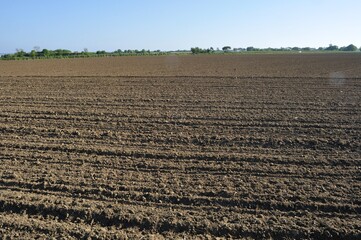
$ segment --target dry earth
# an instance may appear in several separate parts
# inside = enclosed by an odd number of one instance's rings
[[[0,239],[62,238],[67,239],[130,239],[193,238],[208,239],[219,238],[296,239],[361,239],[361,54],[294,55],[181,56],[153,57],[124,57],[0,62]]]

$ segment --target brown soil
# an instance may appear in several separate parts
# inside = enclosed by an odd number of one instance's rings
[[[225,55],[171,56],[146,56],[95,58],[73,59],[34,60],[24,61],[0,61],[0,76],[157,76],[198,76],[202,77],[211,76],[267,77],[346,77],[350,78],[355,77],[361,78],[361,54],[340,54],[291,54],[247,55]]]
[[[215,238],[284,239],[361,239],[361,54],[319,55],[281,55],[138,57],[0,62],[0,239],[67,238],[135,239],[188,238],[211,239]]]

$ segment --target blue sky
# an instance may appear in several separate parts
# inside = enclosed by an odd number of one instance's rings
[[[112,51],[118,49],[138,49],[165,50],[188,49],[196,46],[204,48],[212,47],[221,48],[226,45],[233,47],[269,47],[308,46],[312,47],[327,46],[331,43],[340,46],[344,46],[351,43],[361,47],[361,33],[359,29],[361,22],[361,0],[356,0],[0,0],[0,53],[14,52],[17,47],[29,52],[35,46],[50,49],[62,48],[77,51],[87,48],[91,51],[100,50]]]

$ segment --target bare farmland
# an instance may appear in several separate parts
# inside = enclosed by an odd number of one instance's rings
[[[361,54],[301,55],[268,55],[131,57],[0,62],[0,238],[70,237],[75,239],[88,237],[109,239],[120,238],[259,238],[361,239]]]

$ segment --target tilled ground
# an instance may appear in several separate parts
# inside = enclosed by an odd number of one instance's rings
[[[348,72],[351,76],[328,74],[317,76],[292,76],[266,77],[261,71],[259,77],[235,76],[189,76],[169,76],[124,76],[54,76],[39,76],[4,76],[0,76],[0,238],[109,238],[144,238],[148,239],[171,238],[261,238],[361,239],[361,79],[354,60],[353,71]],[[335,68],[336,73],[345,71]],[[297,68],[290,63],[291,70]],[[223,61],[230,61],[226,55]]]
[[[274,78],[285,77],[292,78],[296,77],[349,78],[361,78],[361,54],[357,53],[339,54],[264,54],[210,55],[204,55],[146,56],[118,57],[89,58],[79,59],[60,59],[17,61],[0,61],[0,76],[78,76],[82,77],[87,76],[138,76],[153,77],[172,76],[185,77],[189,76],[208,77],[222,77],[226,76],[230,77],[276,77]]]

